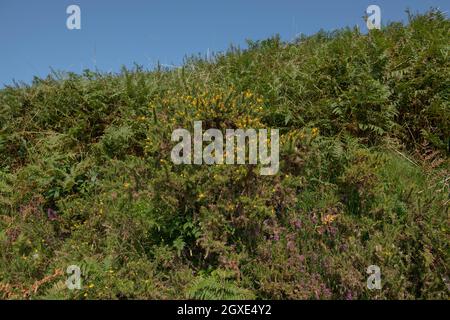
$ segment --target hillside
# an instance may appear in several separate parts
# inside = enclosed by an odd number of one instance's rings
[[[442,12],[432,11],[422,15],[410,15],[408,24],[394,23],[366,34],[350,28],[329,33],[321,32],[286,44],[277,37],[248,44],[248,49],[232,48],[208,61],[197,57],[188,58],[181,68],[146,71],[139,67],[114,74],[86,70],[82,75],[63,73],[35,79],[31,85],[20,84],[0,90],[0,298],[40,299],[51,298],[97,299],[449,299],[449,272],[450,96],[449,20]],[[278,128],[280,133],[280,167],[277,175],[260,176],[259,165],[174,165],[171,160],[171,133],[178,128],[192,129],[195,120],[202,120],[204,128]],[[82,290],[68,290],[65,283],[69,265],[78,265],[82,273]],[[381,269],[382,290],[367,289],[367,268],[373,264]]]

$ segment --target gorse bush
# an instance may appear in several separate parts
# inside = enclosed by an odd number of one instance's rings
[[[35,78],[31,85],[20,84],[0,89],[0,294],[1,298],[146,299],[449,299],[449,146],[450,131],[448,38],[450,23],[442,12],[432,11],[422,15],[410,15],[408,24],[394,23],[365,35],[355,28],[301,37],[289,44],[277,37],[249,43],[246,50],[234,48],[207,61],[197,57],[188,58],[181,68],[169,70],[159,67],[150,72],[138,67],[115,74],[86,71],[82,74],[55,73],[44,79]],[[174,165],[171,161],[171,133],[178,128],[192,129],[194,120],[202,121],[204,128],[280,128],[280,170],[275,176],[260,176],[258,165]],[[68,290],[65,284],[69,264],[81,267],[82,290]],[[366,284],[370,264],[381,268],[382,290],[369,290]]]

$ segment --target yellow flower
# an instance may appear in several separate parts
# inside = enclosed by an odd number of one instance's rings
[[[124,188],[127,189],[130,187],[130,183],[127,182],[123,184]]]
[[[322,222],[325,226],[325,224],[329,224],[333,222],[337,217],[339,215],[335,214],[329,214],[323,217],[322,218]]]
[[[88,288],[93,288],[94,286],[94,284],[89,284]]]
[[[313,137],[317,136],[319,132],[319,129],[318,128],[314,128],[313,127],[312,132]]]

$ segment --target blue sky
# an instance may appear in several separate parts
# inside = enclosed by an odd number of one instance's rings
[[[290,40],[298,33],[311,34],[321,29],[330,30],[347,26],[359,25],[362,30],[366,28],[362,17],[369,4],[378,4],[381,8],[382,22],[406,20],[405,8],[409,8],[414,12],[423,12],[432,7],[438,7],[447,12],[450,5],[449,0],[314,0],[310,1],[296,0],[106,0],[43,0],[39,1],[9,0],[0,0],[0,87],[15,80],[29,82],[35,75],[43,77],[49,73],[50,69],[79,72],[87,68],[116,72],[122,65],[131,66],[135,62],[150,70],[156,63],[180,65],[186,55],[225,50],[232,44],[245,47],[245,39],[259,40],[279,33],[283,39]],[[81,7],[81,30],[68,30],[66,26],[66,9],[71,3]]]

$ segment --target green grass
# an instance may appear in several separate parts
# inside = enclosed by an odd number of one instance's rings
[[[283,43],[278,37],[250,43],[247,50],[233,48],[209,61],[190,57],[180,69],[146,71],[139,67],[113,75],[85,70],[84,74],[60,73],[0,90],[0,297],[11,299],[186,299],[449,299],[449,143],[450,132],[449,81],[449,19],[436,10],[410,17],[407,24],[394,23],[365,35],[352,28],[300,38],[292,43]],[[234,165],[200,166],[175,166],[170,159],[172,131],[177,128],[192,128],[194,120],[202,120],[207,128],[280,128],[280,171],[274,176],[260,176],[258,166]],[[82,271],[82,289],[70,291],[65,286],[67,266],[78,265]],[[382,290],[368,290],[366,268],[372,264],[381,267]],[[49,208],[57,212],[54,220],[48,217]]]

